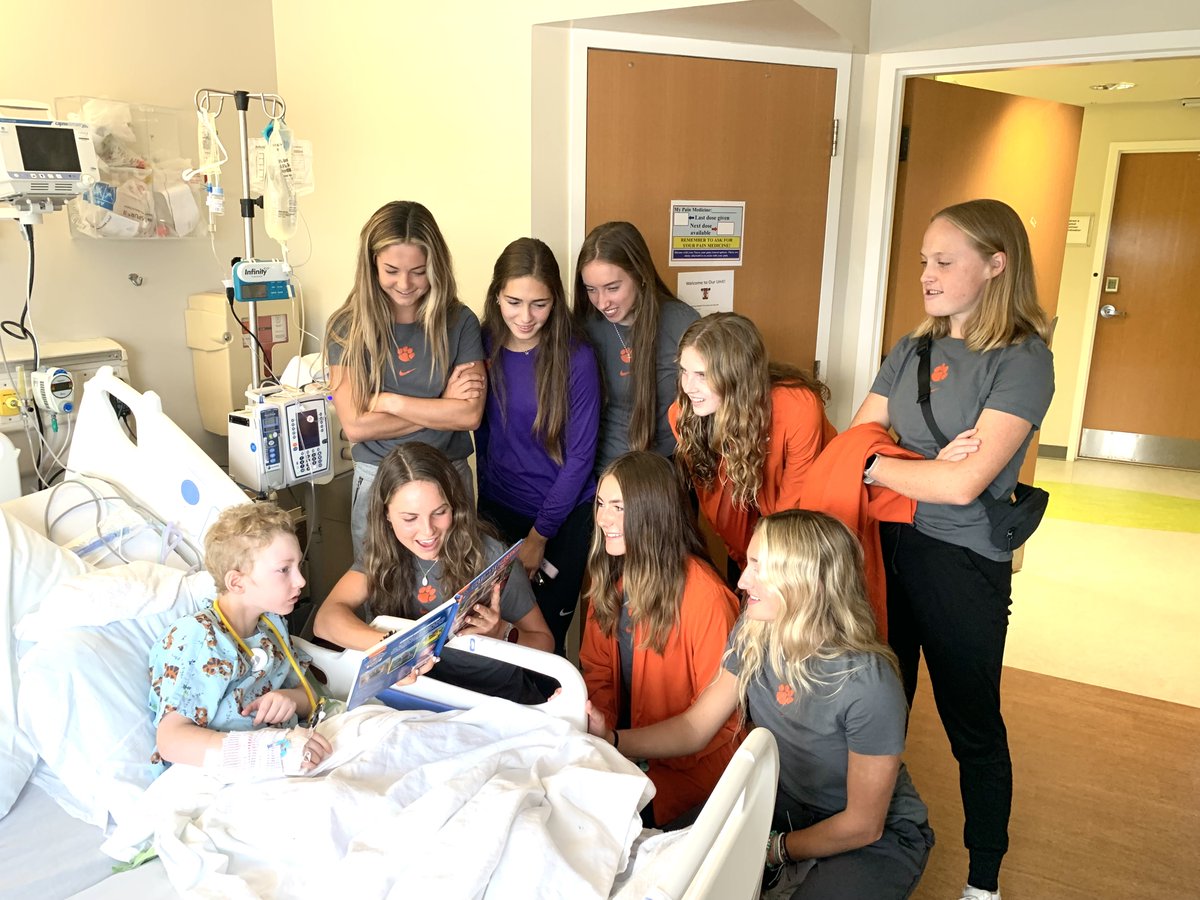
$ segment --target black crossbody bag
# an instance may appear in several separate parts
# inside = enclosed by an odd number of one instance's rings
[[[991,526],[991,542],[997,549],[1011,552],[1023,545],[1039,526],[1048,505],[1049,493],[1041,488],[1018,482],[1010,498],[994,498],[985,489],[978,499],[983,504]],[[939,451],[950,442],[935,421],[931,408],[931,338],[927,333],[918,340],[918,401],[927,426],[938,445]]]

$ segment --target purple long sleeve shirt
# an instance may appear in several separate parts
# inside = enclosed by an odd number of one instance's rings
[[[537,411],[536,366],[538,347],[527,353],[503,349],[500,359],[505,386],[506,416],[502,416],[496,393],[489,388],[483,419],[475,435],[480,496],[525,516],[533,517],[535,530],[546,538],[553,538],[571,511],[594,496],[596,484],[593,472],[598,434],[601,390],[597,365],[592,347],[580,341],[571,350],[563,465],[557,465],[532,430]]]

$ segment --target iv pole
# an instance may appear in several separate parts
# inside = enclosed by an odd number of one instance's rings
[[[244,260],[254,260],[253,218],[255,205],[262,205],[262,197],[251,198],[247,114],[250,99],[258,99],[261,103],[265,114],[272,119],[282,118],[286,112],[286,104],[279,95],[272,93],[252,93],[244,91],[229,91],[207,88],[201,88],[196,91],[195,101],[197,112],[206,113],[210,110],[210,97],[220,98],[214,119],[220,115],[226,97],[233,97],[237,112],[240,138],[242,193],[240,207],[244,230]],[[247,304],[251,331],[251,389],[257,389],[260,385],[261,357],[257,339],[258,322],[256,301],[252,299]],[[278,115],[273,114],[278,109]]]

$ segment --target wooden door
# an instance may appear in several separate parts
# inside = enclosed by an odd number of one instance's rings
[[[1114,314],[1097,321],[1084,412],[1085,450],[1089,431],[1114,432],[1200,442],[1200,393],[1195,384],[1200,367],[1196,362],[1200,337],[1200,153],[1194,152],[1128,153],[1120,157],[1100,301],[1102,314],[1106,304],[1115,307]],[[1115,292],[1106,289],[1111,279],[1117,279]],[[1124,458],[1155,462],[1132,455]]]
[[[672,268],[668,265],[669,205],[672,200],[745,201],[744,260],[734,275],[734,309],[757,322],[771,357],[811,369],[815,356],[831,153],[836,73],[833,69],[592,49],[588,58],[586,228],[617,219],[633,222],[645,237],[661,275],[673,291],[678,273],[727,268],[723,266]]]

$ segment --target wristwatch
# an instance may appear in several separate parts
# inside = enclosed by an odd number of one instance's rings
[[[863,483],[868,485],[876,482],[871,476],[871,472],[878,459],[878,454],[871,454],[866,460],[863,472]]]

